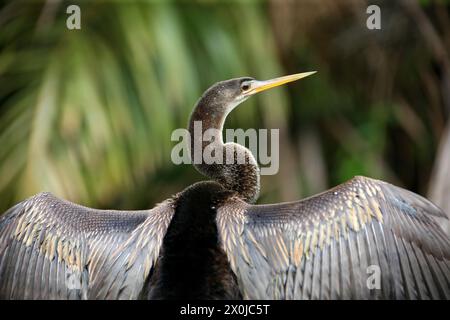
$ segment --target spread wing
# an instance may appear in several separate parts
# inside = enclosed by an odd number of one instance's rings
[[[269,205],[249,205],[237,199],[228,202],[218,209],[217,222],[221,243],[228,257],[244,297],[250,299],[450,299],[450,241],[433,218],[445,218],[444,213],[429,201],[416,194],[384,182],[362,177],[356,177],[349,181],[323,193],[301,201]]]
[[[137,297],[158,256],[161,243],[174,212],[172,200],[165,201],[151,210],[137,211],[113,211],[92,209],[61,200],[48,193],[41,193],[18,204],[0,217],[0,299],[133,299]]]

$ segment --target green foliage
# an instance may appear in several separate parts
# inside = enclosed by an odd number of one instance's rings
[[[18,9],[1,28],[0,70],[2,79],[1,93],[2,101],[0,126],[1,158],[0,179],[1,210],[14,202],[42,190],[48,190],[62,197],[90,205],[108,206],[127,190],[143,194],[148,195],[148,202],[159,201],[201,177],[193,173],[190,178],[169,174],[170,179],[162,181],[157,179],[162,170],[179,171],[170,161],[170,151],[174,144],[170,139],[172,130],[185,126],[193,105],[204,89],[218,80],[244,75],[252,75],[262,78],[282,74],[275,55],[275,49],[265,22],[265,17],[258,5],[238,3],[229,9],[221,4],[207,3],[201,5],[135,2],[119,3],[106,2],[94,4],[88,1],[79,3],[82,13],[82,30],[68,30],[65,26],[65,3],[56,7],[54,15],[43,22],[42,17],[48,4],[24,2],[9,5]],[[257,111],[254,104],[240,111],[236,122],[256,125]],[[277,93],[271,97],[271,102],[281,109],[285,103]],[[194,172],[190,166],[183,166],[183,171]],[[123,205],[134,206],[133,200]],[[244,29],[240,21],[246,21]]]

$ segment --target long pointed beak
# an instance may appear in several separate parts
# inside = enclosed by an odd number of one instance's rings
[[[290,75],[263,81],[256,81],[252,84],[252,88],[249,90],[248,94],[251,95],[282,85],[291,82],[304,78],[313,74],[317,72],[315,71],[311,71],[313,72],[307,72]]]

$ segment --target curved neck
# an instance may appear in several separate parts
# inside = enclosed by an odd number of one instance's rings
[[[190,153],[194,166],[200,173],[216,181],[229,190],[235,191],[244,201],[251,203],[255,202],[259,196],[260,182],[260,175],[258,165],[251,152],[243,146],[233,143],[228,143],[224,144],[222,136],[223,127],[230,106],[222,105],[204,96],[198,102],[191,115],[189,126],[189,130],[191,138]]]

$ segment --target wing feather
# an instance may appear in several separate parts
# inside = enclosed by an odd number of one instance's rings
[[[145,222],[138,226],[125,241],[119,244],[111,254],[111,257],[103,266],[104,271],[93,286],[96,294],[93,298],[106,299],[112,298],[117,299],[135,299],[137,298],[144,283],[158,257],[163,238],[173,215],[173,201],[169,201],[154,209],[156,211],[146,219]]]
[[[445,214],[431,202],[411,192],[377,180],[361,177],[355,178],[328,191],[301,201],[269,205],[250,205],[237,198],[231,198],[218,208],[217,223],[221,244],[227,255],[244,297],[252,299],[396,299],[448,299],[450,295],[450,241],[436,222],[437,218],[445,220]]]
[[[104,298],[136,298],[142,288],[143,284],[158,256],[162,238],[173,215],[174,209],[174,198],[157,205],[153,210],[133,211],[119,211],[91,209],[58,199],[48,193],[42,193],[19,203],[0,217],[0,298],[12,299],[86,299],[98,296],[102,288],[99,283],[120,283],[126,287],[104,296]],[[132,254],[132,259],[127,261],[126,270],[130,276],[124,276],[119,271],[107,275],[106,270],[122,270],[123,265],[115,266],[116,256]],[[137,231],[141,242],[135,241]],[[145,268],[138,266],[141,262]],[[149,254],[153,259],[148,259]]]
[[[334,300],[338,299],[340,296],[340,286],[341,280],[340,282],[339,263],[339,252],[338,243],[335,241],[330,241],[329,247],[330,249],[330,291],[331,293],[330,298]]]

